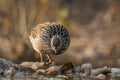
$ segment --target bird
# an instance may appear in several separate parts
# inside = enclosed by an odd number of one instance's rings
[[[53,62],[53,60],[50,55],[58,55],[64,53],[68,48],[70,44],[70,36],[68,31],[66,27],[65,27],[61,24],[60,24],[53,22],[45,22],[41,24],[39,24],[31,30],[31,33],[29,37],[31,43],[34,50],[38,53],[39,53],[41,62],[47,62],[43,60],[43,55],[45,55],[48,60],[48,64],[49,63]]]

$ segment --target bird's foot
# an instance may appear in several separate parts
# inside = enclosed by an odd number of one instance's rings
[[[53,62],[47,62],[44,64],[54,66],[55,64],[55,62],[51,61]]]
[[[40,63],[45,65],[46,63],[43,61],[40,62]]]

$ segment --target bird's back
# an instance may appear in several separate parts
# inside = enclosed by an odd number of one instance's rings
[[[63,52],[69,47],[70,41],[70,37],[68,31],[63,25],[59,24],[46,22],[47,23],[40,24],[38,25],[34,28],[33,29],[31,32],[31,33],[30,37],[29,37],[34,49],[38,52],[45,53],[53,54],[57,55],[62,53]],[[56,51],[55,53],[55,49],[57,52],[57,48],[59,48],[57,53]]]

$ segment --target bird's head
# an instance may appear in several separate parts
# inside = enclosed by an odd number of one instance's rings
[[[51,47],[53,50],[55,55],[61,54],[62,51],[61,50],[63,44],[62,41],[62,36],[58,35],[54,35],[51,40]]]

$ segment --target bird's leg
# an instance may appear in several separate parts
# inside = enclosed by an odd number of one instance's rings
[[[41,52],[40,55],[41,62],[43,62],[43,54]]]
[[[49,54],[46,54],[46,55],[48,59],[48,64],[53,64],[54,66],[54,64],[53,60]]]

